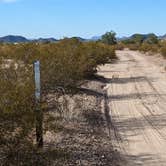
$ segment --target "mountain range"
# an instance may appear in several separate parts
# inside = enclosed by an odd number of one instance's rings
[[[28,39],[22,36],[8,35],[9,36],[0,37],[0,42],[9,43],[19,43],[34,42],[42,43],[47,42],[57,42],[58,40],[59,39],[51,38],[44,38],[32,39]],[[82,42],[91,41],[96,41],[102,38],[100,37],[102,36],[96,36],[94,37],[90,38],[92,39],[87,39],[79,37],[73,37],[71,38],[76,38],[80,41]]]
[[[38,43],[47,42],[54,42],[59,41],[57,39],[53,38],[46,38],[32,39],[28,39],[22,36],[21,36],[7,35],[9,36],[0,37],[0,42],[9,43],[18,43],[33,42],[40,42]]]
[[[20,36],[14,36],[10,35],[8,36],[0,37],[0,42],[14,43],[24,42],[28,42],[29,40],[24,37]]]
[[[58,40],[59,39],[51,38],[44,38],[32,39],[28,39],[22,36],[21,36],[7,35],[9,36],[0,37],[0,42],[9,43],[19,43],[32,42],[36,42],[40,43],[47,42],[57,42]],[[79,39],[79,40],[84,42],[89,41],[96,41],[102,38],[100,37],[102,36],[95,36],[89,39],[85,39],[80,37],[74,37],[78,39]],[[118,36],[117,40],[120,41],[128,39],[129,39],[133,36],[129,37],[121,37],[119,38]],[[158,38],[162,40],[166,40],[166,34],[162,36],[158,36]]]
[[[159,39],[164,40],[166,40],[166,34],[162,36],[159,36]]]

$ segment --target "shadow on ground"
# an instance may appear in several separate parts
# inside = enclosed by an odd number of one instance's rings
[[[166,139],[166,134],[159,131],[166,126],[166,114],[155,115],[152,110],[151,112],[150,110],[149,115],[143,115],[142,117],[134,118],[128,118],[124,116],[118,117],[111,117],[110,109],[108,105],[109,100],[110,101],[117,101],[139,99],[153,98],[153,97],[160,96],[165,97],[166,95],[166,94],[158,94],[160,93],[154,91],[153,93],[135,93],[131,94],[113,95],[107,96],[105,91],[103,91],[103,92],[90,89],[82,88],[81,91],[89,95],[92,95],[104,99],[104,114],[99,113],[97,118],[93,114],[84,118],[89,119],[89,125],[92,126],[99,126],[96,128],[100,130],[100,125],[99,125],[100,123],[102,127],[104,123],[106,125],[105,126],[109,132],[109,137],[110,135],[111,140],[116,139],[116,141],[128,142],[127,137],[128,136],[135,136],[140,135],[141,132],[147,128],[152,127],[159,135],[162,139]],[[118,154],[122,160],[123,157],[123,164],[125,163],[124,160],[129,160],[131,166],[136,166],[149,165],[153,166],[158,165],[164,165],[165,163],[155,155],[155,156],[151,154],[141,154],[134,156],[127,156],[123,156],[123,154]],[[139,82],[145,82],[149,81],[149,78],[143,77],[121,78],[106,79],[101,77],[100,76],[98,81],[104,84],[108,83],[121,84],[131,83],[136,81]],[[93,125],[91,117],[94,117],[99,122],[96,122],[98,123]],[[113,123],[113,119],[118,119],[118,121],[114,121]],[[111,137],[113,133],[115,137]],[[152,78],[151,81],[155,81]],[[143,122],[147,121],[147,123]]]

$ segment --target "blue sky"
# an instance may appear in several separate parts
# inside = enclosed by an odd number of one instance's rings
[[[75,36],[80,36],[85,38],[89,38],[93,36],[100,35],[108,31],[113,30],[117,32],[118,36],[123,36],[130,35],[134,33],[148,33],[153,32],[159,35],[166,34],[166,0],[0,0],[0,36],[3,36],[11,34],[14,35],[22,35],[29,38],[44,37],[52,37],[59,38]]]

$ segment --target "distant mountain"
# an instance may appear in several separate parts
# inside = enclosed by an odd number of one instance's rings
[[[159,36],[159,39],[164,40],[166,40],[166,34],[162,36]]]
[[[84,42],[88,39],[86,39],[79,37],[73,37],[70,39],[74,38],[78,39],[80,42]]]
[[[13,43],[27,42],[29,42],[29,40],[24,37],[20,36],[19,36],[7,35],[9,36],[0,37],[0,42]]]
[[[18,43],[33,42],[43,43],[50,42],[55,42],[60,41],[54,38],[44,38],[32,39],[28,39],[22,36],[7,35],[9,36],[0,37],[0,42],[9,43]],[[120,41],[128,40],[132,39],[137,35],[142,35],[145,40],[149,35],[150,34],[134,34],[134,35],[127,37],[117,37],[117,40]],[[71,38],[76,38],[80,41],[83,42],[93,41],[97,41],[101,39],[101,36],[93,36],[92,38],[88,39],[83,38],[79,37],[73,37]],[[158,38],[162,40],[166,40],[166,34],[162,36],[158,36]]]
[[[25,38],[26,37],[21,36],[7,35],[9,36],[0,37],[0,42],[9,43],[18,43],[33,42],[37,42],[41,43],[46,42],[56,42],[57,40],[53,38],[45,38],[33,39],[33,40]]]
[[[97,41],[102,38],[99,36],[95,36],[89,39],[80,37],[71,37],[71,39],[74,38],[78,39],[79,41],[84,42],[95,41]]]
[[[59,41],[57,39],[53,38],[38,38],[40,39],[31,40],[34,42],[44,43],[47,42],[54,42]]]
[[[88,40],[93,41],[97,41],[101,39],[103,37],[99,36],[94,36],[90,39]]]
[[[145,41],[149,36],[153,36],[152,35],[157,37],[159,37],[154,34],[155,33],[143,34],[138,34],[140,33],[136,34],[138,33],[134,34],[130,37],[133,38],[140,37],[141,36]]]
[[[146,41],[153,40],[153,41],[158,38],[160,39],[160,37],[155,35],[154,33],[145,34],[141,34],[137,33],[135,34],[134,34],[128,37],[117,38],[118,41],[131,41],[129,42],[138,41],[136,42],[141,41],[139,42],[143,41],[141,42]]]
[[[127,37],[123,36],[125,37],[117,37],[117,41],[121,41],[130,39],[132,37]]]

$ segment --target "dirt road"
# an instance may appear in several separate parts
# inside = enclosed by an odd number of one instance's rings
[[[99,68],[99,74],[106,78],[107,85],[105,88],[107,92],[108,96],[108,100],[109,112],[111,116],[114,133],[113,146],[120,151],[121,155],[125,158],[127,162],[127,166],[166,166],[166,74],[164,70],[164,67],[154,63],[154,61],[149,61],[150,57],[146,57],[146,56],[137,52],[131,51],[118,51],[117,54],[119,58],[118,62],[111,64],[107,64]]]

